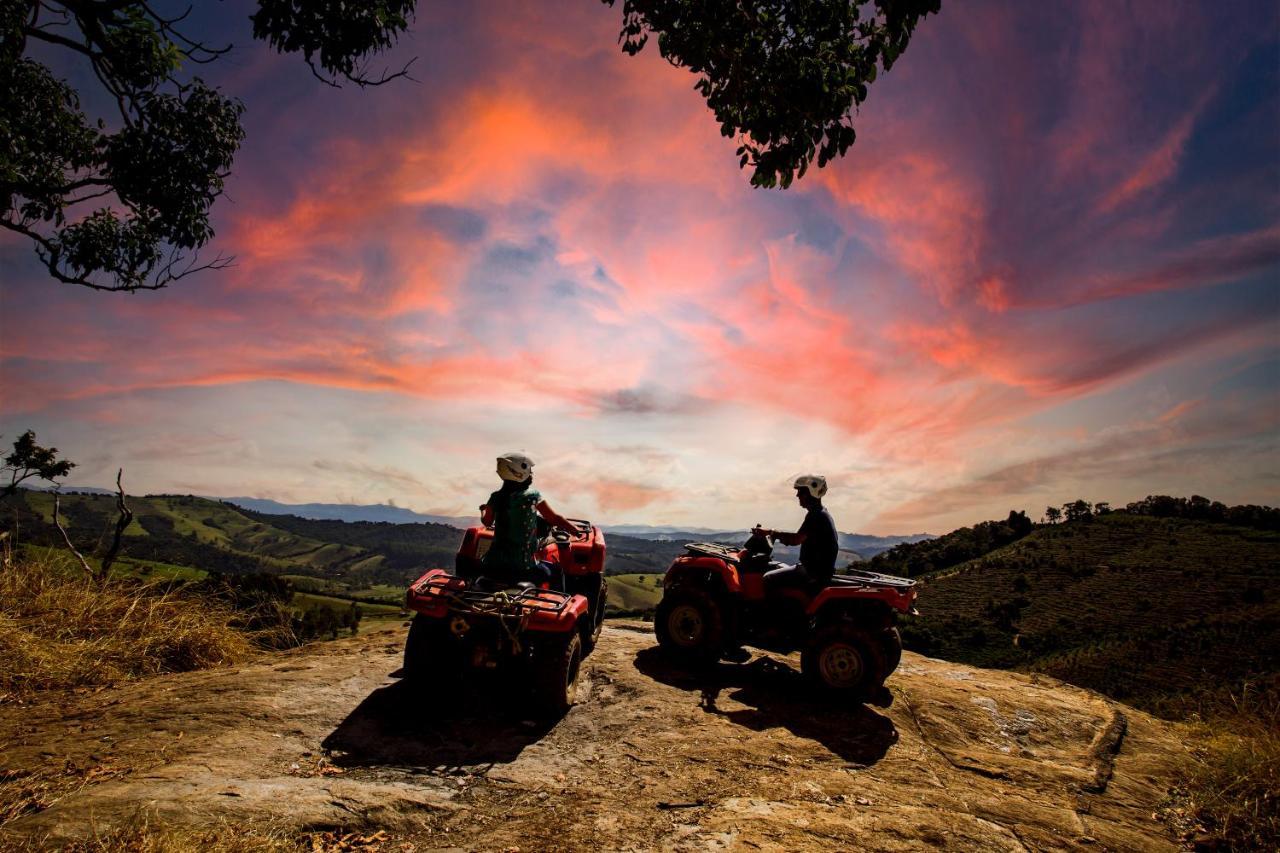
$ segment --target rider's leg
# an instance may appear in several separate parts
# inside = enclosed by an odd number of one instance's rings
[[[809,582],[809,577],[801,566],[795,565],[771,570],[763,574],[763,582],[766,595],[771,595],[779,590],[789,587],[805,587]]]

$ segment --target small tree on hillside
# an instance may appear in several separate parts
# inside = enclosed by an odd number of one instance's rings
[[[1045,519],[1050,524],[1056,524],[1060,522],[1062,518],[1062,514],[1061,510],[1054,506],[1048,506],[1045,511]]]
[[[1005,523],[1014,533],[1018,537],[1024,536],[1031,532],[1034,526],[1025,511],[1015,511],[1011,510]]]
[[[31,430],[27,430],[13,443],[13,451],[4,459],[3,474],[9,481],[0,490],[0,498],[15,495],[21,483],[33,477],[42,479],[54,485],[57,478],[66,476],[75,465],[73,462],[57,459],[57,447],[44,448],[36,443],[36,434]]]
[[[1088,520],[1092,515],[1092,505],[1088,502],[1082,499],[1063,505],[1063,511],[1066,521],[1070,522]]]
[[[1094,514],[1099,516],[1108,514],[1112,512],[1109,502],[1102,501],[1104,502],[1097,502],[1094,506]]]

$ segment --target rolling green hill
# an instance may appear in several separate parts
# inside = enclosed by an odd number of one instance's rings
[[[621,614],[640,614],[653,611],[662,595],[662,577],[656,574],[646,573],[610,575],[607,603],[607,611],[608,615]]]
[[[126,532],[121,559],[139,571],[146,566],[190,567],[198,571],[232,574],[270,573],[287,577],[299,591],[398,605],[406,585],[430,566],[451,567],[462,534],[457,528],[431,523],[347,522],[258,513],[225,502],[190,496],[157,495],[127,498],[135,517]],[[86,553],[94,552],[109,536],[115,516],[113,495],[72,493],[62,496],[62,520],[76,546]],[[683,551],[683,543],[609,534],[606,572],[612,576],[663,572],[674,557]],[[52,524],[53,495],[44,491],[20,491],[5,509],[5,525],[19,530],[19,540],[34,546],[61,547],[61,538]],[[622,581],[618,588],[639,588],[641,583],[634,578]],[[622,610],[646,609],[638,604],[618,603]],[[160,571],[176,577],[180,573],[171,568]]]
[[[1172,713],[1204,691],[1239,690],[1244,683],[1275,676],[1280,658],[1280,533],[1207,521],[1114,513],[1065,524],[1039,527],[1026,536],[975,559],[923,576],[918,607],[923,614],[903,627],[907,647],[931,655],[984,666],[1032,668],[1095,689],[1136,705]]]

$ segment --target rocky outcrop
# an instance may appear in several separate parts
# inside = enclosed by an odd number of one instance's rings
[[[404,632],[383,632],[270,656],[240,668],[162,677],[33,707],[0,709],[0,769],[35,780],[52,768],[77,780],[51,792],[1,829],[0,838],[66,839],[134,820],[141,809],[165,822],[263,821],[293,830],[378,828],[421,849],[591,849],[1126,850],[1174,850],[1175,844],[1153,816],[1184,753],[1177,728],[1090,692],[1040,677],[971,668],[908,654],[889,683],[896,700],[889,710],[834,706],[807,696],[792,660],[771,655],[698,678],[667,665],[640,626],[611,626],[585,668],[580,704],[551,728],[521,718],[501,683],[461,696],[430,696],[395,678]]]

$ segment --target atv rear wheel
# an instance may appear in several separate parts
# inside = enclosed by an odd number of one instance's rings
[[[898,627],[891,627],[883,630],[881,634],[883,666],[883,679],[887,679],[899,666],[903,650],[901,636]]]
[[[582,635],[582,654],[584,658],[590,654],[596,646],[602,632],[607,596],[607,581],[601,578],[598,593],[594,596],[588,596],[592,606],[584,618],[586,621]]]
[[[420,698],[430,703],[452,699],[463,678],[464,664],[460,656],[460,650],[443,621],[415,614],[406,641],[404,653],[403,676]]]
[[[432,654],[439,651],[440,627],[438,620],[432,620],[420,614],[415,614],[410,626],[404,649],[403,670],[405,678],[417,679],[424,678],[430,668]]]
[[[827,692],[863,701],[882,685],[886,672],[880,643],[864,631],[845,622],[820,628],[814,633],[801,655],[802,672],[814,685]]]
[[[655,633],[660,647],[669,654],[689,664],[710,664],[719,660],[724,646],[723,620],[720,606],[707,593],[695,588],[668,590],[658,605],[655,617]]]
[[[567,640],[550,639],[532,648],[531,681],[532,700],[535,710],[550,716],[558,717],[566,713],[575,702],[583,652],[581,638],[578,630],[569,634]]]

